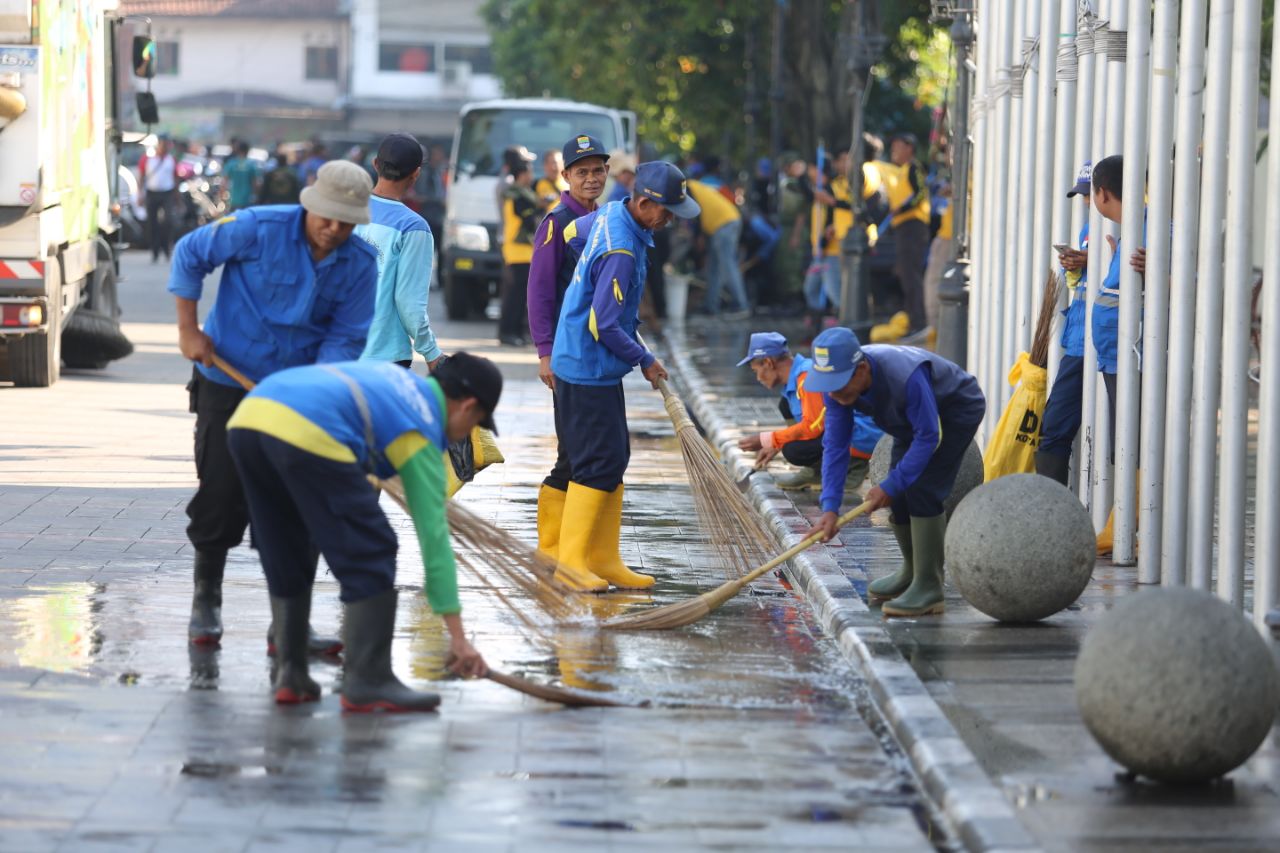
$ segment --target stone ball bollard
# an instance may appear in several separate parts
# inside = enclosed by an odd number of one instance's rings
[[[981,485],[985,478],[982,453],[975,441],[965,452],[951,494],[944,502],[945,512],[949,518],[959,504],[969,492]],[[886,434],[878,441],[868,465],[868,482],[874,485],[883,481],[888,475],[891,468],[891,460],[893,437]]]
[[[1186,588],[1155,588],[1128,595],[1098,621],[1086,636],[1075,666],[1076,699],[1087,728],[1109,757],[1136,774],[1167,783],[1194,783],[1215,779],[1235,769],[1250,757],[1270,732],[1280,698],[1280,676],[1265,641],[1239,610],[1208,593]]]
[[[1095,534],[1090,516],[1072,492],[1052,479],[1033,474],[1016,474],[998,478],[973,490],[955,511],[948,525],[945,542],[946,568],[955,587],[969,603],[984,614],[1004,622],[1034,622],[1051,616],[1075,602],[1088,585],[1096,560]]]

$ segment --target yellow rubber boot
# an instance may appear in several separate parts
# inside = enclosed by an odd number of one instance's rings
[[[612,492],[608,493],[599,520],[599,524],[593,536],[589,567],[592,572],[612,585],[621,589],[647,589],[654,584],[654,577],[634,572],[620,558],[620,538],[624,487],[620,485]]]
[[[558,559],[561,530],[567,493],[544,483],[539,489],[537,509],[538,552],[553,562]]]
[[[558,567],[554,578],[575,591],[600,592],[608,589],[608,583],[593,573],[590,567],[593,539],[601,523],[600,518],[604,511],[608,493],[570,482],[565,500],[558,546]]]
[[[1103,529],[1097,536],[1096,541],[1096,555],[1100,557],[1108,556],[1112,553],[1113,545],[1114,509],[1113,508]]]

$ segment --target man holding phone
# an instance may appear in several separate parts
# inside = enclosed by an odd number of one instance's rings
[[[1043,416],[1039,448],[1035,455],[1036,472],[1067,485],[1069,475],[1071,450],[1082,419],[1083,372],[1085,348],[1085,328],[1089,231],[1088,214],[1091,203],[1092,162],[1086,161],[1078,174],[1076,182],[1066,195],[1070,198],[1078,196],[1085,207],[1085,221],[1079,236],[1079,251],[1064,244],[1054,244],[1071,295],[1068,306],[1063,312],[1065,319],[1061,340],[1063,351],[1059,366]]]

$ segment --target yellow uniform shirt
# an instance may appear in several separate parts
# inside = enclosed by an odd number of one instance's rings
[[[715,188],[696,180],[689,180],[687,184],[687,191],[701,207],[700,223],[703,234],[712,235],[729,222],[742,219],[736,206]]]
[[[910,205],[906,210],[894,216],[891,224],[895,226],[911,220],[918,220],[928,224],[930,220],[930,206],[928,190],[925,185],[924,174],[918,165],[912,162],[901,166],[890,163],[881,163],[881,173],[887,178],[886,182],[890,211],[897,211],[906,204]],[[912,186],[910,175],[912,169],[916,169],[917,187]]]

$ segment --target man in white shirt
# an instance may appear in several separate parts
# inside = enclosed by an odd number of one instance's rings
[[[171,217],[175,216],[176,189],[177,185],[176,170],[176,161],[172,153],[170,140],[167,135],[160,135],[154,154],[146,158],[143,179],[143,187],[147,216],[148,241],[151,249],[153,263],[157,262],[162,251],[167,261],[171,255],[172,243]]]

